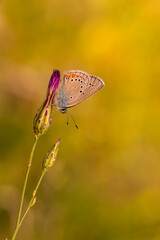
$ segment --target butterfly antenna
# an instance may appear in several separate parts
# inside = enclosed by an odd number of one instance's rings
[[[68,110],[67,113],[67,126],[69,124],[68,117]]]
[[[74,123],[76,128],[78,129],[78,125],[76,124],[75,120],[71,114],[68,109],[67,112],[68,113],[70,114],[71,117]],[[67,123],[68,121],[68,114],[67,114]]]

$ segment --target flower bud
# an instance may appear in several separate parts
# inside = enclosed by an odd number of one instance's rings
[[[47,95],[51,94],[54,90],[54,93],[57,89],[59,85],[60,78],[60,74],[59,70],[54,70],[52,75],[51,76],[48,87]]]
[[[52,114],[53,106],[55,95],[55,93],[58,87],[60,79],[60,73],[58,70],[54,70],[53,73],[49,82],[46,99],[45,100],[44,102],[38,110],[38,111],[34,119],[33,125],[35,134],[36,137],[46,132],[46,131],[50,125],[52,120]]]
[[[56,142],[56,144],[52,146],[52,147],[48,152],[45,157],[42,164],[42,170],[47,170],[52,167],[54,163],[59,149],[60,139]]]
[[[38,111],[34,119],[33,125],[34,127],[34,131],[36,136],[40,135],[46,132],[46,131],[50,125],[51,123],[52,117],[52,113],[54,97],[54,92],[48,99],[47,97],[45,101],[42,105],[38,110]]]

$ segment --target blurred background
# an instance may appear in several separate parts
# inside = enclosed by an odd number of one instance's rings
[[[61,240],[113,240],[160,240],[160,234],[160,67],[160,2],[156,0],[76,0],[61,0],[57,1],[49,0],[0,0],[0,135],[0,239],[11,238],[15,224],[22,186],[30,152],[34,141],[34,137],[32,123],[37,109],[44,100],[49,79],[54,69],[59,69],[62,76],[65,71],[73,69],[79,69],[100,77],[104,80],[105,86],[100,92],[70,110],[80,129],[76,129],[72,120],[66,125],[67,117],[56,110],[53,114],[52,125],[47,133],[41,137],[36,148],[26,193],[25,204],[29,201],[35,185],[39,177],[43,158],[51,146],[61,137],[61,144],[56,164],[46,175],[38,192],[36,204],[25,220],[17,236],[17,240],[42,240],[46,239]]]

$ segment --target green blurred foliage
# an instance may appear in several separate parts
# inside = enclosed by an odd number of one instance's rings
[[[79,69],[98,76],[103,79],[106,84],[104,88],[93,97],[70,110],[80,128],[77,132],[71,119],[68,127],[66,123],[66,116],[55,110],[52,125],[47,133],[41,137],[36,149],[25,200],[26,205],[40,174],[43,157],[55,141],[61,136],[61,145],[56,163],[52,170],[48,172],[39,190],[36,204],[27,217],[18,235],[16,240],[39,239],[70,240],[74,239],[111,240],[160,240],[160,90],[160,2],[156,0],[87,0],[68,1],[38,0],[0,0],[0,122],[1,126],[0,155],[0,239],[10,238],[14,228],[23,179],[34,137],[32,126],[33,118],[37,109],[45,97],[47,85],[53,69],[59,68],[62,75],[65,70]]]

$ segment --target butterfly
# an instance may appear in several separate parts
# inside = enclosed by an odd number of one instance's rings
[[[90,97],[100,90],[104,85],[104,84],[103,80],[98,77],[89,74],[83,71],[79,70],[72,70],[65,73],[61,82],[60,82],[58,91],[56,95],[55,106],[56,104],[57,109],[61,111],[62,113],[66,113],[68,108],[70,108],[82,102]],[[76,124],[75,124],[77,128],[78,128]],[[68,124],[68,119],[67,122]]]
[[[63,113],[66,113],[67,109],[76,105],[82,102],[90,97],[100,90],[104,85],[104,84],[103,80],[98,77],[94,76],[82,71],[78,70],[73,70],[66,72],[63,77],[63,80],[60,82],[59,89],[56,96],[56,105],[59,110]]]

